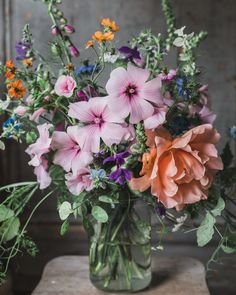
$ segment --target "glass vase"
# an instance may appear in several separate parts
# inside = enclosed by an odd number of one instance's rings
[[[109,213],[109,220],[107,223],[93,222],[94,229],[93,233],[90,237],[89,261],[90,265],[90,279],[94,286],[104,291],[113,292],[135,292],[144,289],[149,286],[151,279],[151,250],[150,233],[151,229],[150,222],[150,215],[148,206],[143,202],[130,200],[121,204],[117,204],[113,205]]]

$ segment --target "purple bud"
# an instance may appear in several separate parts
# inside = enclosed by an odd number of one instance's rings
[[[71,34],[75,32],[75,28],[71,25],[68,25],[68,24],[64,26],[64,31],[69,34]]]
[[[79,52],[77,48],[72,44],[69,46],[69,49],[71,56],[76,57],[80,56],[79,55]]]
[[[60,33],[60,31],[58,27],[57,26],[53,26],[51,32],[53,36],[58,36]]]

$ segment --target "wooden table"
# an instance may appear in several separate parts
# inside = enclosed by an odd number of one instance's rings
[[[170,257],[154,256],[152,264],[153,272],[153,280],[151,286],[147,289],[135,294],[144,295],[159,295],[210,295],[205,280],[205,270],[202,264],[198,261],[194,259],[185,257]],[[39,284],[33,292],[32,295],[95,295],[108,294],[93,287],[89,280],[88,257],[86,256],[65,256],[56,258],[49,262],[45,267],[42,278]]]

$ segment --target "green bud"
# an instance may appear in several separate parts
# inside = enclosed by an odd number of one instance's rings
[[[61,48],[59,44],[57,43],[52,43],[51,46],[51,50],[54,55],[59,56],[61,55]]]
[[[60,17],[60,23],[63,24],[67,24],[67,19],[62,17],[61,19]]]
[[[26,137],[26,143],[29,144],[34,143],[35,142],[37,138],[37,134],[35,132],[31,131],[32,132],[27,132]]]
[[[64,14],[63,13],[63,12],[58,10],[58,13],[57,11],[56,15],[58,18],[62,18]]]

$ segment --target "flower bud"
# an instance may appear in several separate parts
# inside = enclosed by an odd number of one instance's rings
[[[58,43],[52,43],[51,46],[51,50],[53,54],[59,56],[61,53],[61,49]]]
[[[79,56],[79,52],[77,48],[72,44],[69,46],[69,49],[71,56],[75,57]]]
[[[53,26],[51,32],[53,36],[58,36],[60,34],[60,30],[57,26]]]
[[[71,34],[75,32],[75,28],[71,25],[68,24],[64,26],[64,31],[69,34]]]
[[[67,23],[67,19],[62,17],[61,19],[60,17],[60,23],[62,24],[66,24]]]

